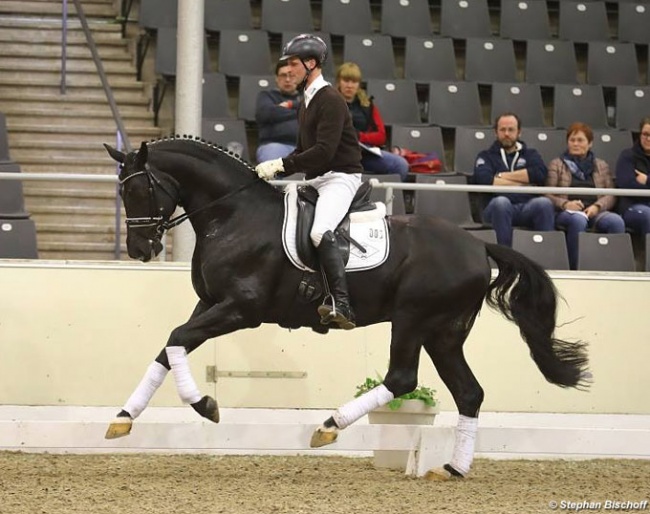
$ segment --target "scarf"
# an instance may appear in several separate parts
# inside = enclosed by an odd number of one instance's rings
[[[571,155],[566,151],[561,157],[562,160],[569,169],[573,176],[582,181],[586,180],[592,175],[594,168],[594,156],[592,151],[589,151],[585,157],[581,158],[577,156]]]

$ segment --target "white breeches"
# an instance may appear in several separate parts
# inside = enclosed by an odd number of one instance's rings
[[[314,245],[318,247],[325,232],[334,231],[347,212],[361,183],[361,174],[351,174],[336,172],[330,172],[305,182],[312,186],[318,191],[319,195],[315,210],[315,215],[310,237]]]

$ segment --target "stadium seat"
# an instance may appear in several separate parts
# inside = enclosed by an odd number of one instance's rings
[[[632,272],[636,271],[636,267],[631,238],[630,234],[626,233],[616,234],[602,234],[590,232],[580,232],[579,237],[578,248],[579,253],[577,270],[603,271],[615,271]]]
[[[441,128],[436,126],[412,125],[406,125],[396,124],[391,127],[391,146],[395,146],[408,149],[416,152],[425,153],[436,152],[442,163],[442,172],[447,169],[445,161],[445,152]]]
[[[367,79],[367,89],[368,95],[374,98],[374,102],[379,110],[383,120],[386,125],[400,124],[416,124],[421,122],[420,110],[419,109],[415,82],[405,79],[393,80]]]
[[[0,259],[37,259],[38,257],[36,228],[34,222],[29,219],[0,219]]]
[[[602,86],[596,85],[573,85],[557,84],[554,89],[553,123],[555,127],[561,128],[565,128],[577,121],[581,121],[588,124],[593,128],[608,128],[608,123],[604,96]]]
[[[566,133],[565,129],[527,127],[523,125],[520,139],[526,143],[530,147],[538,151],[546,164],[550,163],[551,160],[561,155],[567,149]]]
[[[511,40],[496,38],[470,38],[466,40],[465,59],[465,72],[464,79],[482,84],[490,84],[494,82],[517,82],[517,74],[514,47]]]
[[[428,122],[442,127],[471,126],[480,126],[484,125],[478,86],[475,82],[454,82],[432,81],[429,84],[428,111]]]
[[[565,235],[563,231],[554,231],[542,232],[515,228],[513,231],[513,249],[523,254],[543,267],[548,270],[569,270],[569,263]]]
[[[29,218],[29,214],[25,211],[23,189],[23,185],[21,180],[3,180],[0,184],[0,219],[25,219]],[[0,162],[0,173],[21,173],[20,167],[17,163],[7,162]]]
[[[633,131],[638,131],[641,117],[650,112],[650,86],[616,86],[616,99],[615,124],[616,128]]]
[[[205,73],[203,76],[203,84],[202,88],[203,92],[202,101],[202,117],[209,118],[224,118],[231,117],[229,109],[228,94],[225,75],[221,73]]]
[[[548,86],[552,86],[556,84],[578,84],[578,65],[574,46],[571,41],[549,40],[529,40],[526,45],[525,82]]]
[[[392,214],[397,215],[402,215],[406,213],[403,190],[393,190],[392,203]],[[362,181],[368,181],[373,178],[378,180],[380,182],[386,182],[401,183],[401,177],[397,174],[372,174],[362,173]],[[371,193],[370,200],[376,202],[378,201],[386,203],[386,189],[380,188],[373,188]]]
[[[239,31],[225,30],[220,33],[218,64],[219,71],[227,76],[258,75],[266,75],[273,72],[273,67],[271,63],[271,53],[268,32],[260,30]]]
[[[228,149],[241,157],[245,160],[249,161],[249,150],[244,120],[202,118],[202,137],[206,140]]]
[[[430,9],[428,0],[409,0],[408,2],[391,0],[382,0],[381,5],[381,15],[380,24],[382,33],[395,37],[420,36],[428,36],[432,34],[432,29]]]
[[[364,80],[371,79],[391,79],[396,78],[395,69],[395,59],[393,50],[391,37],[386,35],[376,34],[367,34],[363,35],[355,34],[349,34],[344,37],[343,62],[356,62],[360,67]]]
[[[594,41],[605,41],[610,38],[608,21],[605,3],[604,1],[593,1],[562,0],[559,4],[558,34],[560,39],[574,42],[583,43]]]
[[[440,31],[441,35],[458,39],[491,37],[492,32],[487,0],[448,0],[441,2],[440,21]]]
[[[497,244],[496,233],[493,229],[486,229],[482,230],[473,230],[467,231],[472,235],[477,238],[487,243],[493,244]],[[491,267],[496,267],[495,265]]]
[[[247,121],[255,121],[256,117],[256,103],[259,91],[276,88],[275,75],[254,76],[244,75],[239,78],[238,111],[237,118]]]
[[[485,150],[491,146],[495,140],[495,135],[493,127],[488,126],[478,127],[465,127],[461,126],[455,128],[454,143],[454,159],[453,170],[457,173],[472,177],[476,159],[479,152]]]
[[[330,34],[340,36],[351,34],[369,34],[373,32],[372,17],[369,0],[322,0],[322,5],[321,30]]]
[[[436,217],[445,219],[467,230],[476,230],[484,227],[482,223],[475,222],[472,217],[469,196],[467,192],[463,191],[454,192],[437,190],[430,190],[416,189],[415,194],[415,200],[414,213],[416,214]],[[422,174],[416,177],[416,184],[467,184],[467,177],[460,175],[447,175],[443,176]]]
[[[587,69],[587,83],[605,86],[632,85],[640,85],[640,76],[636,49],[634,43],[600,42],[590,42],[588,46]]]
[[[650,6],[646,2],[637,1],[633,2],[618,2],[618,40],[622,42],[627,42],[646,45],[650,43],[650,32],[647,27],[650,27]]]
[[[544,111],[542,98],[541,87],[537,84],[515,83],[493,83],[491,90],[491,120],[493,120],[499,115],[505,112],[516,112],[523,126],[541,127],[545,125],[544,120]]]
[[[252,11],[250,2],[238,0],[205,0],[204,12],[205,18],[205,30],[211,33],[226,30],[253,30]]]
[[[176,77],[177,59],[177,29],[172,27],[162,27],[158,29],[156,36],[156,51],[154,69],[156,74],[167,79],[172,79]],[[208,46],[207,37],[204,36],[203,48],[204,52],[204,72],[209,72],[211,67]]]
[[[138,18],[138,26],[146,31],[152,31],[154,32],[163,27],[172,28],[177,27],[178,9],[178,0],[140,0]]]
[[[540,39],[538,40],[550,39],[551,35],[549,16],[547,4],[546,0],[501,0],[500,15],[500,37],[515,40],[521,40]]]
[[[405,78],[413,80],[419,83],[426,83],[430,81],[457,81],[457,65],[452,38],[440,38],[430,37],[408,36],[405,43],[404,74]]]
[[[261,13],[261,28],[271,33],[281,33],[287,31],[296,31],[301,33],[314,31],[311,5],[309,0],[262,0]]]
[[[10,156],[9,148],[8,133],[6,121],[6,117],[4,113],[0,112],[0,163],[5,162],[12,162]]]
[[[626,130],[606,129],[594,129],[594,139],[592,149],[594,153],[595,157],[605,160],[608,164],[613,175],[615,167],[619,156],[622,150],[632,147],[633,140],[631,132]]]

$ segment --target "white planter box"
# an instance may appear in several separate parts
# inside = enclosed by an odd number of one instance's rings
[[[421,425],[433,425],[437,413],[439,413],[439,404],[433,407],[429,407],[423,402],[419,400],[405,400],[399,409],[393,410],[386,406],[380,407],[368,413],[369,424],[398,424]],[[407,464],[409,453],[408,451],[391,450],[378,450],[374,452],[374,466],[382,468],[388,468],[405,470]]]

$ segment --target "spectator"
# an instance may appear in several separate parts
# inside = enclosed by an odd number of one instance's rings
[[[650,189],[648,178],[650,171],[650,117],[646,117],[641,121],[639,138],[632,147],[621,152],[616,165],[616,186],[625,189],[631,189],[646,190]],[[627,227],[643,235],[650,233],[650,197],[619,197],[619,210]]]
[[[276,66],[275,71],[277,88],[261,91],[258,95],[256,103],[256,120],[258,128],[258,147],[256,153],[257,163],[285,157],[295,150],[298,131],[298,121],[297,114],[301,100],[301,96],[297,90],[296,80],[292,73],[286,61],[280,61]]]
[[[377,174],[399,174],[403,182],[408,178],[409,164],[403,157],[381,149],[386,143],[386,130],[379,111],[367,94],[360,86],[362,77],[360,67],[356,64],[348,61],[339,67],[336,74],[336,86],[347,102],[352,118],[353,125],[357,132],[359,140],[362,145],[362,165],[365,171]],[[363,145],[371,148],[364,148]]]
[[[486,150],[479,152],[474,166],[474,179],[476,184],[502,186],[515,186],[544,185],[547,177],[547,169],[539,153],[519,140],[521,125],[518,116],[512,113],[504,113],[496,118],[494,126],[497,140]],[[491,224],[495,230],[498,243],[507,246],[512,246],[512,226],[522,226],[541,231],[554,231],[554,208],[550,200],[543,196],[518,193],[498,193],[491,196],[482,214],[484,222]]]
[[[613,177],[608,165],[603,159],[595,158],[592,151],[593,133],[592,128],[583,123],[573,123],[567,130],[567,150],[560,156],[550,161],[546,186],[557,187],[604,188],[614,188]],[[611,210],[617,201],[613,195],[586,195],[548,194],[558,212],[556,216],[556,225],[565,230],[570,267],[575,270],[578,262],[578,245],[579,233],[592,227],[596,232],[609,233],[624,233],[625,225],[622,218]]]

